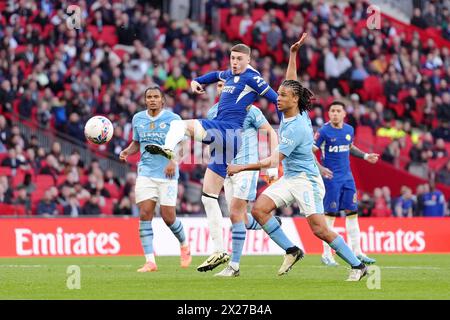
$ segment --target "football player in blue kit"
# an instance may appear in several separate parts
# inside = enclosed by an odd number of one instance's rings
[[[181,267],[186,268],[190,265],[192,259],[182,223],[176,216],[176,203],[177,199],[179,171],[175,160],[170,160],[160,155],[149,154],[145,147],[150,144],[163,144],[170,126],[176,121],[180,119],[178,115],[168,110],[163,109],[164,99],[164,92],[157,86],[145,89],[144,97],[147,109],[135,114],[132,120],[133,134],[133,140],[130,145],[119,154],[120,160],[126,161],[128,156],[140,152],[141,157],[138,166],[138,175],[135,187],[135,197],[140,213],[139,229],[140,239],[147,262],[137,272],[152,272],[157,271],[157,267],[153,247],[153,233],[152,222],[157,202],[160,206],[161,217],[180,243],[181,259],[180,263]]]
[[[259,175],[259,171],[245,171],[231,177],[227,176],[224,182],[225,197],[230,215],[230,219],[232,223],[231,231],[232,235],[232,253],[229,265],[214,276],[227,277],[235,277],[240,275],[239,266],[246,235],[246,229],[257,230],[262,228],[247,211],[248,201],[255,201],[257,192],[257,183]],[[276,132],[270,125],[261,110],[254,105],[250,105],[244,122],[240,148],[236,156],[231,162],[235,164],[245,164],[254,162],[259,159],[259,139],[260,134],[268,134],[269,151],[273,153],[278,144],[278,138]],[[199,271],[206,271],[211,270],[218,265],[206,260],[196,269]],[[218,102],[209,109],[207,116],[208,119],[213,119],[217,116],[218,106]],[[222,80],[217,83],[217,94],[220,96],[224,84]],[[267,172],[269,178],[275,178],[278,173],[276,169],[271,172]],[[209,226],[211,231],[214,226]]]
[[[227,163],[234,159],[240,147],[240,140],[243,126],[249,107],[259,96],[263,96],[273,103],[276,103],[277,94],[250,64],[251,49],[243,44],[237,44],[231,48],[230,59],[230,69],[223,71],[214,71],[194,79],[191,83],[191,88],[194,93],[202,95],[205,91],[201,85],[215,83],[221,80],[225,82],[218,104],[217,116],[213,120],[207,119],[176,120],[172,124],[166,138],[164,145],[156,145],[148,146],[148,152],[156,154],[160,154],[170,159],[174,156],[174,150],[176,146],[186,135],[210,145],[211,157],[204,178],[202,194],[202,202],[205,208],[214,249],[214,253],[206,259],[202,266],[207,265],[206,269],[216,266],[229,260],[229,256],[223,245],[222,234],[222,216],[218,200],[226,175]]]
[[[321,149],[322,166],[330,170],[332,174],[330,178],[325,177],[324,181],[326,192],[324,200],[324,204],[327,224],[332,229],[334,224],[335,218],[342,210],[345,210],[346,218],[346,222],[347,240],[358,259],[366,264],[371,264],[375,263],[375,259],[369,258],[362,252],[360,242],[361,238],[357,210],[357,193],[355,184],[350,165],[350,154],[363,159],[373,164],[378,161],[379,155],[374,153],[364,153],[353,144],[354,136],[354,131],[353,127],[343,122],[346,115],[345,105],[341,102],[335,101],[330,104],[328,111],[330,121],[322,126],[315,134],[315,142],[313,148],[314,151]],[[324,251],[322,257],[322,263],[328,266],[336,266],[337,262],[334,260],[330,246],[324,242]]]

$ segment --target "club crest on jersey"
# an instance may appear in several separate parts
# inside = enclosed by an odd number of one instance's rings
[[[346,138],[347,141],[351,141],[351,135],[349,134],[347,134],[345,138]]]
[[[240,77],[239,76],[235,76],[233,81],[235,82],[233,83],[237,83],[239,81]]]
[[[161,123],[159,127],[162,129],[166,128],[167,125],[165,123]]]
[[[155,127],[155,123],[153,122],[151,122],[149,128],[150,126],[150,128],[152,131]]]

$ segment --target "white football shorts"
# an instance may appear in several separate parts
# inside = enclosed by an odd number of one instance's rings
[[[166,206],[176,206],[178,189],[178,180],[168,180],[156,179],[144,176],[138,176],[136,180],[135,191],[136,204],[143,201],[147,200],[151,200],[157,202],[161,205]]]
[[[234,197],[240,199],[251,201],[255,200],[257,191],[257,186],[259,174],[259,171],[243,171],[230,177],[228,175],[225,179],[224,184],[225,197],[228,204],[232,203],[231,202],[231,198]]]
[[[321,214],[324,213],[323,200],[325,193],[325,187],[321,176],[309,175],[303,172],[299,176],[291,178],[282,177],[277,181],[268,187],[263,193],[265,195],[271,198],[277,207],[286,206],[290,205],[295,201],[297,202],[301,213],[305,214],[306,217],[317,213]]]

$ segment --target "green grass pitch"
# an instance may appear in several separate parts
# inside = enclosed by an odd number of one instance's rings
[[[322,266],[318,255],[309,255],[295,265],[287,275],[280,277],[275,274],[282,261],[282,256],[243,256],[241,264],[241,276],[236,278],[217,278],[212,275],[224,268],[220,266],[214,270],[204,273],[196,272],[196,266],[202,262],[205,257],[194,257],[191,267],[187,269],[179,268],[179,257],[157,257],[159,271],[152,273],[137,274],[136,269],[142,265],[143,257],[91,257],[69,258],[22,258],[0,259],[0,299],[124,299],[205,300],[257,300],[353,299],[450,299],[450,255],[431,255],[374,255],[380,268],[380,289],[376,288],[375,278],[371,278],[368,289],[367,277],[356,283],[345,282],[349,270],[339,258],[340,266],[333,268]],[[69,265],[77,265],[80,269],[80,289],[67,289],[67,280],[71,275],[66,272]]]

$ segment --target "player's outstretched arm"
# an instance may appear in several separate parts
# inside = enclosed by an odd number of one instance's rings
[[[296,65],[297,53],[299,49],[304,43],[306,41],[307,33],[303,33],[300,39],[290,47],[290,53],[288,67],[286,73],[286,80],[298,80],[297,75],[297,67]]]
[[[133,140],[128,147],[121,151],[119,155],[119,159],[126,162],[129,155],[132,155],[140,151],[140,143],[136,141]]]
[[[226,77],[232,72],[228,70],[226,71],[216,71],[210,72],[206,74],[196,78],[191,81],[191,89],[194,93],[198,94],[202,94],[206,92],[202,86],[204,84],[208,84],[215,83],[219,81],[223,81],[227,78]]]
[[[370,163],[374,164],[378,161],[379,157],[379,154],[373,153],[366,153],[362,151],[354,145],[352,144],[350,148],[350,154],[354,156],[365,160],[369,162]]]

